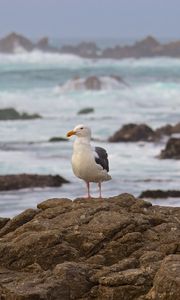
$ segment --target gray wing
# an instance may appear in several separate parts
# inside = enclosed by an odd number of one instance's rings
[[[108,172],[109,172],[109,166],[108,155],[105,149],[100,147],[95,147],[95,159],[96,163],[101,165],[103,168],[104,169]]]

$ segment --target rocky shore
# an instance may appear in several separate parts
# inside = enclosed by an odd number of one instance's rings
[[[39,204],[37,209],[29,209],[12,219],[0,218],[0,298],[4,300],[32,300],[36,299],[67,300],[71,299],[86,300],[94,299],[101,300],[109,299],[114,300],[173,300],[180,299],[180,208],[152,206],[149,202],[135,198],[129,194],[123,194],[118,196],[106,199],[77,199],[73,201],[66,199],[50,199]]]
[[[158,40],[151,36],[148,36],[141,40],[137,41],[132,45],[117,45],[113,47],[106,48],[102,50],[93,42],[87,42],[83,41],[77,45],[65,45],[61,47],[55,47],[50,44],[48,37],[44,37],[35,43],[28,38],[14,32],[13,32],[8,35],[0,39],[0,53],[18,53],[23,51],[30,52],[35,50],[39,50],[44,52],[59,53],[66,53],[77,55],[81,57],[94,59],[99,58],[108,58],[117,59],[130,58],[153,57],[167,56],[172,57],[180,57],[180,41],[173,41],[168,43],[162,44]]]

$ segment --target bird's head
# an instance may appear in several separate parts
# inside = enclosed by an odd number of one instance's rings
[[[79,137],[86,137],[90,139],[91,137],[91,129],[88,127],[82,124],[81,124],[79,125],[78,125],[72,130],[67,133],[67,137],[72,137],[70,136],[75,135]]]

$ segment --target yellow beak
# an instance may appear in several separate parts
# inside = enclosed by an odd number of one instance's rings
[[[68,137],[72,137],[71,136],[76,134],[77,133],[73,130],[72,130],[68,132],[66,136]]]

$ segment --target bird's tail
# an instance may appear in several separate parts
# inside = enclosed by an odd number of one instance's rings
[[[112,177],[108,174],[107,173],[106,181],[108,181],[112,179]]]

